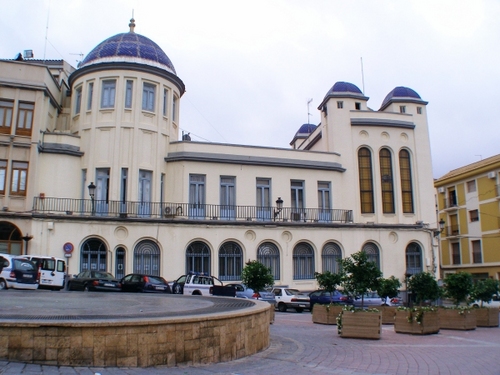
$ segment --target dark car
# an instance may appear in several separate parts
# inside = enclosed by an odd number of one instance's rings
[[[336,304],[351,305],[353,304],[353,299],[349,296],[343,294],[339,291],[334,291],[332,296],[329,294],[331,293],[324,290],[317,290],[310,293],[309,294],[311,310],[315,304],[328,304],[332,303]]]
[[[39,270],[36,264],[25,257],[8,254],[0,254],[0,290],[9,288],[22,289],[37,289],[39,285]]]
[[[138,274],[129,274],[122,278],[120,282],[121,286],[121,290],[124,292],[148,292],[167,293],[171,293],[170,287],[164,278],[159,276]]]
[[[173,294],[183,294],[184,285],[186,281],[186,277],[189,275],[182,275],[176,280],[172,283],[171,288]]]
[[[120,282],[110,273],[101,271],[84,271],[77,275],[68,282],[68,290],[95,291],[115,291],[117,292],[121,290]]]

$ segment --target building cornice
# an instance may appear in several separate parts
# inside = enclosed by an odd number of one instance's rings
[[[351,118],[351,126],[378,126],[389,127],[409,129],[415,129],[415,123],[411,122],[396,120],[385,119],[365,118]]]
[[[49,143],[45,142],[38,144],[38,150],[40,153],[61,154],[80,157],[84,155],[84,152],[80,151],[80,147],[66,144],[54,143]]]

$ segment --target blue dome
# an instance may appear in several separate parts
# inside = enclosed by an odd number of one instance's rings
[[[130,32],[117,34],[103,41],[92,50],[78,66],[81,67],[100,63],[113,62],[129,62],[149,65],[164,69],[171,73],[176,74],[175,69],[171,61],[162,49],[154,42],[148,38],[138,34],[133,31],[135,25],[131,19]]]
[[[331,93],[338,93],[347,92],[357,94],[362,94],[361,90],[355,85],[351,83],[347,82],[336,82],[332,88],[331,88],[327,94],[327,95]]]
[[[303,124],[299,129],[296,134],[296,136],[300,134],[311,134],[317,127],[317,125],[311,124]]]
[[[369,98],[365,96],[362,92],[357,86],[353,84],[348,82],[344,82],[340,81],[335,83],[325,96],[323,101],[318,108],[318,109],[322,110],[327,101],[331,98],[349,98],[361,100],[368,100]]]
[[[390,102],[395,101],[405,101],[416,102],[414,101],[420,102],[428,104],[422,100],[419,94],[410,88],[400,86],[393,89],[385,98],[381,106],[381,109],[384,109]]]

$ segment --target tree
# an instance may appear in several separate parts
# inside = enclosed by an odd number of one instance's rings
[[[401,288],[401,283],[398,278],[392,276],[389,278],[379,278],[379,286],[377,292],[381,298],[383,298],[386,303],[387,298],[393,298],[398,296],[399,290],[400,286]]]
[[[422,306],[423,302],[427,300],[434,301],[439,298],[441,293],[437,282],[432,274],[427,272],[423,272],[416,274],[412,275],[408,282],[407,286],[409,291],[414,295],[417,303]]]
[[[333,299],[333,293],[338,285],[342,282],[342,273],[333,273],[329,271],[326,271],[322,273],[315,272],[315,277],[317,281],[320,288],[330,293],[330,304]]]
[[[274,278],[271,272],[271,269],[266,267],[261,263],[255,260],[251,261],[248,261],[242,271],[241,278],[243,284],[257,292],[261,291],[268,287],[272,287],[274,283]]]
[[[466,302],[469,296],[473,289],[473,283],[472,274],[465,272],[459,272],[457,273],[447,274],[444,280],[444,295],[449,298],[453,300],[456,307],[462,302]]]
[[[483,303],[487,303],[491,301],[494,295],[499,292],[499,284],[498,280],[487,278],[489,279],[480,280],[475,284],[471,293],[471,297],[473,300],[477,300],[481,301],[481,307],[483,307]]]
[[[369,291],[374,291],[378,289],[379,285],[379,280],[382,274],[375,263],[368,260],[368,255],[363,251],[359,251],[359,252],[352,254],[351,257],[343,259],[340,262],[344,275],[342,283],[345,291],[354,297],[361,296],[361,308],[364,308],[364,295]]]

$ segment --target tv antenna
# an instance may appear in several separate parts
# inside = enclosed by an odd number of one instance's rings
[[[70,55],[75,55],[80,56],[80,60],[76,60],[77,63],[81,62],[83,59],[84,54],[81,52],[79,53],[70,53]]]
[[[312,98],[308,100],[307,103],[307,112],[308,118],[307,122],[309,125],[310,121],[310,118],[311,114],[309,110],[310,103],[314,100]]]

